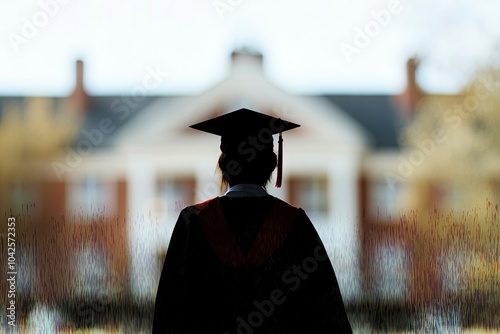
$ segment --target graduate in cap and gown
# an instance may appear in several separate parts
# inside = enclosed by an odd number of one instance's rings
[[[222,334],[257,333],[352,333],[334,270],[321,239],[304,211],[268,194],[265,189],[274,169],[278,167],[276,186],[281,186],[282,170],[282,132],[299,127],[299,125],[246,109],[241,109],[191,126],[195,129],[221,136],[221,153],[218,162],[223,184],[228,187],[224,195],[183,209],[173,231],[162,270],[155,303],[153,333],[218,333]],[[273,134],[279,134],[278,157],[273,151]]]

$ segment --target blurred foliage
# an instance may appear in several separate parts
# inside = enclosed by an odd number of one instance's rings
[[[21,100],[13,101],[3,106],[0,121],[0,151],[2,155],[0,162],[0,212],[7,214],[33,204],[33,184],[46,178],[44,171],[50,167],[50,161],[64,152],[64,148],[72,143],[80,126],[81,119],[69,100],[65,99],[58,100],[42,97],[28,97]]]
[[[73,140],[79,127],[78,117],[71,109],[71,105],[64,100],[56,109],[54,105],[54,100],[50,98],[36,97],[27,98],[21,103],[12,102],[4,108],[0,123],[0,150],[2,157],[0,164],[0,172],[2,176],[7,177],[15,175],[24,170],[27,164],[38,160],[42,161],[53,157],[62,152],[64,147]]]
[[[453,200],[456,204],[448,209],[460,207],[463,212],[484,205],[486,199],[497,204],[500,200],[500,193],[498,189],[500,178],[500,174],[497,167],[500,163],[500,91],[500,70],[491,69],[480,72],[470,84],[466,86],[459,95],[426,95],[419,104],[415,118],[402,135],[402,142],[408,154],[420,154],[421,159],[412,176],[412,181],[424,180],[452,191],[445,191],[444,196],[456,196],[461,198]]]

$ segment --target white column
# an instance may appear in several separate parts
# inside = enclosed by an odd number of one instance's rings
[[[154,299],[156,292],[159,274],[157,264],[158,264],[156,251],[157,249],[155,228],[154,221],[150,215],[148,203],[155,193],[155,169],[148,157],[135,154],[129,162],[127,169],[127,177],[128,185],[127,189],[128,207],[128,237],[130,253],[130,285],[132,298],[143,301]]]
[[[361,260],[361,251],[359,235],[359,223],[358,210],[359,206],[358,185],[358,180],[359,158],[356,154],[350,153],[343,153],[338,155],[330,162],[329,175],[329,208],[330,208],[327,231],[324,232],[329,243],[327,246],[339,283],[345,301],[359,298],[362,291]]]

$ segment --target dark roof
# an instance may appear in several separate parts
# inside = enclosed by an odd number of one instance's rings
[[[393,101],[394,96],[388,95],[328,95],[326,96],[321,96],[337,106],[344,111],[351,117],[364,127],[368,133],[372,136],[373,141],[373,147],[377,149],[390,148],[399,148],[398,134],[403,123],[403,119]]]
[[[107,118],[112,125],[113,131],[106,135],[101,145],[97,146],[107,146],[110,140],[119,130],[122,126],[129,122],[152,102],[160,97],[154,96],[138,97],[125,95],[123,96],[99,96],[91,98],[91,105],[79,136],[76,140],[84,139],[82,132],[84,128],[89,131],[93,129],[99,129],[101,122]]]

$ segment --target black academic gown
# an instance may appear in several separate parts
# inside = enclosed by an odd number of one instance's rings
[[[159,283],[155,306],[153,333],[218,333],[222,334],[253,333],[352,333],[335,274],[322,242],[312,224],[302,209],[295,208],[272,196],[263,197],[245,197],[241,198],[221,197],[184,209],[180,214],[172,235]]]

